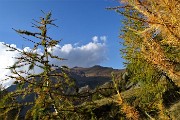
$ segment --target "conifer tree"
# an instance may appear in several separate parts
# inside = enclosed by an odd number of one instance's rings
[[[134,85],[135,86],[139,86],[139,90],[140,96],[136,97],[132,103],[134,107],[138,107],[140,109],[145,113],[149,114],[150,112],[154,110],[154,111],[158,110],[157,105],[160,104],[159,101],[162,100],[162,96],[163,94],[166,90],[166,84],[163,85],[160,81],[160,79],[162,75],[161,71],[156,70],[151,64],[147,62],[141,54],[140,49],[142,42],[142,37],[134,33],[135,32],[130,29],[143,30],[144,28],[144,23],[140,21],[136,20],[132,20],[132,19],[127,17],[123,22],[124,24],[124,28],[122,29],[122,33],[121,37],[123,38],[125,48],[120,50],[123,54],[123,56],[126,61],[126,68],[128,73],[129,79]],[[134,17],[142,17],[142,16],[139,12],[134,9],[129,9],[129,8],[124,11],[125,12],[117,11],[125,15],[131,16]]]
[[[147,116],[151,116],[148,114],[152,111],[157,111],[161,112],[161,116],[168,117],[164,114],[163,103],[163,96],[167,90],[172,89],[176,89],[178,84],[179,77],[178,76],[179,72],[178,68],[179,64],[178,60],[179,58],[179,48],[177,47],[179,44],[176,38],[173,40],[169,38],[165,38],[166,34],[160,31],[163,29],[158,29],[154,29],[151,25],[156,23],[158,21],[153,21],[143,12],[147,12],[152,13],[147,10],[159,9],[160,11],[159,6],[162,10],[160,3],[159,4],[155,4],[156,1],[142,0],[144,1],[136,0],[133,1],[129,0],[124,0],[125,3],[124,6],[120,6],[113,8],[109,9],[114,9],[125,17],[125,20],[123,21],[124,27],[122,30],[120,37],[124,39],[123,45],[125,46],[121,51],[125,60],[126,60],[126,65],[130,81],[134,82],[135,86],[138,82],[139,87],[140,87],[139,91],[141,95],[139,96],[133,101],[133,105],[140,108]],[[171,41],[175,45],[171,46],[173,44],[166,44]],[[173,14],[165,10],[164,13],[169,14],[167,13]],[[173,9],[177,11],[177,6]],[[169,70],[165,65],[169,65]],[[169,36],[167,31],[165,31],[169,37],[172,33]],[[179,34],[174,31],[174,34]],[[173,18],[178,20],[180,18]],[[156,12],[152,12],[153,15]],[[175,81],[176,85],[173,83]],[[152,6],[156,5],[156,7]],[[155,57],[151,59],[151,57]],[[172,70],[173,72],[169,72]],[[158,55],[159,52],[159,57]]]
[[[124,0],[125,4],[126,4],[130,7],[132,7],[137,11],[144,17],[140,18],[134,18],[130,16],[128,16],[132,19],[135,19],[139,21],[143,22],[144,29],[136,30],[138,29],[131,29],[134,33],[138,35],[142,38],[142,42],[140,48],[140,52],[144,59],[153,65],[158,69],[163,71],[170,78],[176,83],[176,85],[180,86],[180,69],[179,71],[180,65],[180,31],[179,33],[180,25],[179,23],[180,19],[180,12],[179,8],[180,6],[180,2],[176,0],[128,0]]]
[[[13,79],[17,85],[16,90],[11,92],[4,96],[0,101],[0,112],[1,110],[0,117],[2,119],[11,119],[11,116],[13,116],[13,119],[35,119],[33,120],[42,119],[68,119],[72,113],[73,105],[73,97],[67,97],[69,96],[74,96],[66,91],[70,90],[75,93],[75,83],[68,75],[68,69],[65,65],[60,67],[57,65],[50,63],[50,59],[65,60],[57,56],[53,55],[51,49],[57,46],[60,40],[55,40],[48,36],[48,26],[57,26],[53,23],[54,19],[51,18],[52,15],[50,11],[47,15],[43,12],[45,15],[45,17],[41,17],[39,21],[34,20],[33,27],[39,30],[39,32],[32,32],[25,30],[19,30],[13,29],[18,33],[26,40],[33,43],[34,47],[28,51],[18,49],[7,44],[3,44],[11,50],[9,51],[15,51],[19,52],[20,56],[16,57],[16,61],[13,66],[9,67],[13,75],[8,76],[9,79]],[[38,67],[43,71],[40,73],[33,73],[33,70]],[[20,69],[24,66],[28,66],[28,70]],[[38,49],[43,49],[42,53],[38,53]],[[27,97],[34,98],[30,102]],[[30,39],[24,36],[29,36],[35,39]],[[26,114],[25,118],[22,114]]]

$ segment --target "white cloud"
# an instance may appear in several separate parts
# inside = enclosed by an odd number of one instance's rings
[[[103,40],[101,41],[106,42],[107,38],[106,36],[100,36],[100,40]]]
[[[58,45],[55,47],[47,50],[52,50],[52,53],[57,56],[67,59],[68,60],[61,61],[54,59],[50,59],[50,62],[57,65],[61,66],[62,65],[66,65],[69,67],[73,67],[77,66],[82,67],[88,67],[99,64],[106,60],[107,60],[106,51],[106,46],[105,42],[106,40],[106,36],[100,36],[100,40],[103,40],[100,42],[98,42],[98,36],[94,36],[92,39],[92,42],[90,42],[86,44],[81,46],[69,44],[66,44],[62,46]],[[0,42],[0,56],[1,60],[0,69],[0,84],[3,83],[3,85],[9,86],[9,85],[13,83],[13,81],[1,81],[1,80],[6,78],[5,74],[6,75],[10,75],[10,70],[4,68],[8,67],[6,66],[11,66],[16,61],[14,57],[18,56],[19,54],[18,52],[14,52],[6,51],[7,49],[7,47],[3,45],[2,46],[2,42]],[[28,51],[32,50],[28,47],[26,47],[25,46],[24,51]],[[36,68],[35,72],[38,73],[42,71],[38,68]],[[38,48],[37,52],[41,54],[42,54],[42,50]],[[21,68],[27,70],[28,68],[28,66],[23,66],[25,67]],[[17,48],[16,45],[12,44],[13,47]]]
[[[62,52],[65,53],[69,54],[69,52],[71,52],[73,48],[74,47],[70,44],[65,44],[61,49]]]
[[[53,63],[59,65],[66,65],[70,67],[76,67],[74,66],[85,67],[89,67],[94,65],[99,64],[103,61],[106,60],[106,47],[105,43],[98,43],[90,42],[89,44],[83,45],[79,47],[73,46],[71,44],[67,44],[60,48],[60,50],[57,46],[57,48],[53,48],[54,50],[53,52],[54,54],[59,56],[59,57],[67,59],[67,60],[62,61],[58,61],[54,59],[50,61]]]
[[[98,42],[98,36],[93,36],[95,37],[92,37],[93,42],[96,43]]]
[[[18,55],[18,53],[16,52],[7,52],[6,49],[7,51],[6,45],[5,47],[1,41],[0,44],[0,52],[1,50],[0,55],[1,60],[0,65],[0,74],[1,72],[0,77],[0,79],[3,80],[7,77],[5,75],[9,74],[10,72],[10,70],[6,69],[7,67],[13,65],[15,61],[15,59],[11,57],[15,56],[14,57]],[[2,83],[3,82],[3,85],[12,84],[13,81],[2,81],[0,83],[1,85]],[[15,47],[17,46],[13,44],[10,46]]]
[[[11,80],[3,80],[7,78],[6,74],[7,75],[12,75],[9,69],[5,69],[8,68],[10,66],[12,66],[16,61],[15,57],[17,57],[21,55],[16,51],[6,51],[10,49],[8,48],[4,45],[3,46],[3,42],[0,42],[0,52],[1,50],[0,55],[1,60],[0,65],[0,84],[1,84],[6,87],[7,87],[13,83],[15,81]],[[41,72],[40,68],[36,67],[36,70],[35,70],[31,72],[35,72],[37,73]],[[24,66],[19,70],[28,70],[28,66]],[[10,46],[15,48],[21,51],[23,51],[15,46],[17,45],[12,44]],[[22,50],[26,51],[30,51],[31,49],[28,47],[26,47]]]

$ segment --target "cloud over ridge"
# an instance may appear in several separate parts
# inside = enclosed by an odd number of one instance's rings
[[[48,50],[52,50],[53,55],[59,56],[59,57],[67,59],[68,60],[61,61],[54,59],[50,59],[50,63],[55,64],[60,66],[65,65],[69,67],[73,67],[77,66],[82,67],[88,67],[99,64],[106,60],[107,59],[106,52],[106,36],[102,36],[98,37],[99,36],[94,36],[93,38],[92,36],[92,41],[84,45],[78,46],[79,45],[66,44],[62,46],[58,45],[55,47]],[[16,61],[14,57],[18,56],[20,54],[17,52],[10,52],[12,51],[7,52],[6,50],[8,49],[7,47],[3,45],[3,42],[0,42],[0,56],[1,60],[0,69],[0,84],[2,84],[8,86],[14,81],[1,81],[1,80],[6,78],[5,74],[6,75],[8,75],[10,74],[10,70],[4,68],[7,68],[7,66],[11,66]],[[27,51],[31,49],[29,47],[25,47],[23,50]],[[40,49],[39,48],[38,53],[40,53],[43,51]],[[26,67],[25,65],[23,69],[28,69],[27,65]],[[16,45],[12,44],[13,47],[17,48]],[[37,72],[41,71],[37,69],[36,72]]]
[[[53,54],[58,55],[58,56],[66,59],[68,59],[64,61],[60,61],[52,60],[52,62],[57,64],[60,65],[66,65],[70,67],[76,67],[74,66],[85,67],[89,67],[94,65],[99,64],[105,60],[106,60],[106,45],[105,41],[101,40],[102,41],[98,42],[98,37],[97,39],[96,37],[94,41],[94,37],[92,39],[93,41],[88,43],[88,44],[80,46],[74,46],[71,44],[65,44],[63,47],[59,46],[53,50]],[[61,47],[60,48],[60,49],[57,48]]]

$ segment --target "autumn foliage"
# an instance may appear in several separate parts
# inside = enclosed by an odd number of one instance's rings
[[[159,69],[165,71],[163,72],[167,73],[170,78],[179,86],[180,86],[180,72],[179,68],[180,62],[180,22],[179,24],[180,18],[180,2],[177,0],[125,0],[121,1],[128,5],[128,7],[132,7],[144,16],[141,18],[133,18],[132,16],[132,19],[136,19],[144,23],[144,28],[145,29],[141,30],[132,29],[135,33],[141,36],[143,41],[141,47],[140,46],[142,56],[149,62],[151,63]]]

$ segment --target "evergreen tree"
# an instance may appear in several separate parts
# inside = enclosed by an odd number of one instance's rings
[[[25,39],[34,44],[34,46],[31,50],[27,51],[18,49],[11,46],[7,44],[5,44],[11,51],[15,51],[19,52],[20,56],[16,57],[17,61],[13,64],[15,65],[9,67],[13,75],[8,76],[9,79],[13,79],[18,86],[15,91],[11,92],[4,96],[0,101],[0,112],[1,110],[0,117],[2,119],[35,119],[33,120],[40,119],[68,119],[74,112],[73,108],[73,103],[74,97],[71,97],[75,94],[75,84],[74,80],[70,79],[68,76],[68,68],[65,66],[59,67],[56,65],[50,63],[50,59],[65,60],[57,56],[53,55],[51,49],[57,46],[60,40],[55,40],[48,36],[47,31],[48,33],[48,26],[57,26],[53,23],[55,19],[51,19],[52,14],[50,12],[47,14],[45,14],[45,17],[41,17],[39,22],[35,20],[35,25],[33,22],[33,27],[37,28],[40,32],[32,32],[25,30],[14,30],[18,33]],[[32,71],[38,67],[43,71],[40,73],[34,73]],[[20,68],[24,66],[28,66],[28,70],[23,70]],[[37,52],[39,48],[43,49],[42,54]],[[33,98],[32,102],[28,100],[28,97]],[[26,114],[26,118],[22,118],[22,114]],[[35,39],[30,39],[24,36],[29,36]],[[68,93],[67,90],[71,90],[73,94]]]
[[[109,9],[114,9],[125,17],[124,23],[124,27],[121,32],[122,33],[120,37],[125,41],[123,43],[124,47],[121,51],[126,62],[127,72],[128,72],[129,80],[135,84],[133,85],[139,86],[139,94],[135,99],[131,100],[131,104],[139,108],[147,117],[156,116],[160,117],[164,116],[164,118],[168,116],[164,114],[163,104],[163,97],[168,90],[172,89],[176,90],[172,92],[178,92],[177,85],[179,85],[179,70],[177,69],[179,65],[179,50],[177,38],[178,34],[177,32],[173,33],[176,37],[172,39],[172,33],[168,33],[167,27],[166,29],[167,31],[162,31],[163,26],[156,28],[155,24],[161,20],[155,21],[149,14],[157,13],[156,9],[163,11],[163,14],[173,14],[164,10],[162,10],[162,6],[159,1],[152,1],[146,0],[148,1],[142,0],[144,1],[136,0],[133,1],[129,0],[125,0],[124,6],[120,6],[113,8]],[[177,3],[174,7],[177,7],[172,9],[178,12],[177,8],[178,2],[173,1],[172,5],[173,4]],[[161,22],[161,26],[164,21],[162,17]],[[176,21],[180,18],[175,17]],[[175,86],[174,81],[176,84]]]
[[[131,30],[136,34],[142,38],[141,41],[142,39],[141,45],[139,49],[141,54],[145,60],[153,65],[158,69],[162,71],[173,80],[176,84],[176,85],[180,86],[180,69],[179,71],[180,63],[180,35],[179,31],[180,25],[179,23],[180,19],[180,12],[179,8],[180,6],[180,2],[175,0],[172,1],[168,0],[132,0],[125,0],[125,2],[128,6],[133,8],[140,13],[143,17],[139,18],[135,18],[131,16],[128,16],[132,19],[135,19],[141,22],[143,22],[144,26],[143,24],[144,29],[136,29],[132,28]]]

